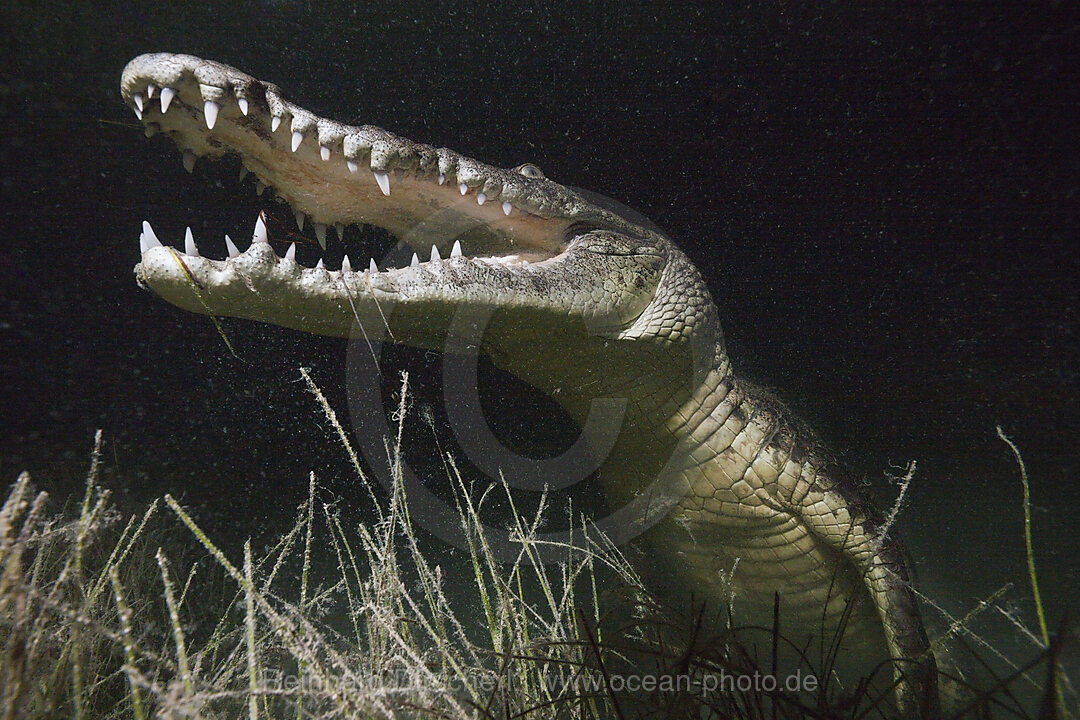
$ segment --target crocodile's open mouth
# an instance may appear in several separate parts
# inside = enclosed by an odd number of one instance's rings
[[[148,134],[165,133],[182,149],[184,166],[190,171],[198,157],[233,154],[242,161],[241,178],[251,172],[260,194],[269,189],[293,209],[300,229],[312,233],[325,250],[330,227],[341,241],[350,225],[375,225],[398,237],[397,253],[373,252],[370,260],[345,257],[340,270],[328,270],[321,259],[311,268],[297,264],[295,243],[272,256],[257,246],[268,239],[264,223],[257,223],[251,248],[244,252],[226,236],[227,259],[215,260],[202,256],[189,229],[180,249],[163,248],[147,222],[141,236],[142,261],[136,272],[141,283],[159,292],[180,272],[184,281],[216,288],[227,284],[225,275],[244,270],[244,255],[257,254],[247,264],[275,262],[274,273],[300,288],[312,288],[321,283],[395,271],[386,264],[430,270],[441,263],[473,261],[511,266],[543,263],[559,256],[571,240],[567,232],[580,199],[527,164],[511,170],[492,167],[447,150],[416,143],[371,126],[354,127],[321,118],[285,100],[278,88],[228,67],[184,55],[143,55],[129,63],[122,76],[122,96],[144,123]]]
[[[143,223],[140,261],[134,270],[139,283],[175,305],[199,313],[247,318],[315,333],[350,336],[354,323],[386,322],[384,300],[410,306],[397,314],[403,331],[393,335],[424,345],[433,341],[432,331],[447,327],[448,314],[472,308],[485,312],[501,306],[537,328],[573,313],[592,329],[625,327],[651,300],[664,261],[655,235],[580,193],[548,179],[532,164],[510,169],[494,167],[447,149],[417,143],[373,126],[350,126],[320,117],[285,100],[278,88],[225,65],[186,55],[152,54],[137,57],[125,67],[121,81],[122,96],[152,134],[165,133],[179,146],[189,171],[198,157],[235,155],[258,182],[257,190],[271,189],[295,211],[297,219],[326,248],[330,226],[340,240],[350,225],[361,224],[382,228],[399,238],[396,252],[374,251],[370,259],[344,256],[340,269],[329,269],[323,259],[304,265],[294,243],[274,251],[261,215],[247,250],[226,238],[227,257],[219,260],[202,256],[190,231],[176,246],[162,244],[148,222]]]

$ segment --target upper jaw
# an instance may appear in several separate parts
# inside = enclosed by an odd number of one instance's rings
[[[262,185],[270,187],[297,212],[298,222],[311,221],[320,244],[326,245],[326,229],[362,222],[387,229],[424,256],[433,244],[446,257],[458,240],[467,255],[514,255],[544,259],[563,251],[570,227],[583,222],[593,227],[620,227],[620,218],[592,204],[558,183],[481,163],[451,151],[417,143],[372,126],[350,126],[320,117],[286,100],[278,88],[225,65],[187,55],[151,54],[137,57],[123,69],[121,95],[146,125],[148,135],[160,132],[170,135],[182,150],[189,170],[198,156],[236,154]]]

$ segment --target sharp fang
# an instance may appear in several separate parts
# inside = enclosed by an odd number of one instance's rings
[[[320,146],[320,155],[323,161],[328,161],[330,158],[331,152],[329,148],[323,145],[324,146]]]
[[[413,267],[419,266],[420,262],[416,253],[414,252],[411,259],[410,265]]]
[[[352,272],[351,263],[349,258],[346,254],[343,259],[341,269],[343,273],[348,272]]]
[[[291,243],[284,256],[284,260],[295,261],[295,256],[296,248],[295,243]]]
[[[359,167],[357,163],[351,160],[346,160],[346,164],[348,169],[352,174],[358,172]]]
[[[327,226],[320,223],[313,223],[316,236],[321,248],[324,250],[326,249],[326,242]]]
[[[197,157],[193,151],[189,150],[184,150],[182,158],[183,166],[189,174],[192,173],[194,168]]]
[[[243,97],[238,97],[237,101],[239,108],[244,116],[248,115],[249,108],[247,99]]]
[[[229,257],[231,259],[238,257],[241,253],[230,238],[226,233],[225,238],[225,242]]]
[[[146,92],[146,96],[148,100],[153,98],[154,94],[156,90],[156,86],[152,83],[147,85]]]
[[[140,254],[145,254],[149,249],[145,233],[141,233],[139,238],[140,248]]]
[[[212,130],[216,122],[220,106],[215,102],[208,100],[204,104],[204,114],[207,127]]]
[[[336,233],[339,240],[342,241],[344,240],[345,226],[341,223],[335,223],[333,227],[334,227]]]
[[[485,202],[487,198],[485,194],[481,192],[477,194],[477,203],[482,206]]]
[[[301,232],[303,230],[305,219],[305,214],[299,211],[295,211],[295,217],[298,228]]]
[[[162,114],[166,113],[172,100],[175,95],[175,90],[167,87],[162,87],[160,95],[160,102]]]
[[[137,119],[142,120],[143,118],[142,112],[137,108],[135,108],[134,111],[136,115]]]
[[[252,240],[253,243],[264,243],[268,242],[268,236],[267,229],[260,211],[255,224]]]
[[[245,166],[241,166],[239,173],[239,181],[241,182],[245,179],[249,172]]]
[[[373,258],[369,259],[369,272],[373,274],[378,274],[379,270]]]
[[[140,114],[143,110],[143,97],[141,93],[135,93],[133,96],[133,100]]]
[[[260,180],[258,180],[256,185],[256,189],[257,195],[261,196],[267,188],[266,184]]]
[[[441,173],[439,173],[437,179],[438,183],[440,186],[444,184],[446,179],[445,174]]]
[[[461,195],[464,196],[468,191],[468,186],[464,183],[460,183],[459,186],[459,190]]]
[[[504,215],[509,216],[512,210],[512,206],[510,202],[503,202],[501,207]]]
[[[431,250],[430,261],[434,262],[441,260],[441,257],[438,250],[437,246],[432,245]]]
[[[324,264],[322,258],[318,259],[317,263],[314,269],[317,270],[323,270],[324,268]]]
[[[301,132],[297,131],[293,131],[291,141],[291,146],[292,152],[296,152],[302,141],[304,136]]]
[[[373,174],[380,189],[385,196],[390,196],[390,186],[388,173],[381,171],[373,171]]]
[[[185,233],[185,254],[192,256],[199,256],[198,250],[194,241],[192,231],[188,226]]]
[[[281,121],[280,116],[272,116],[271,125],[271,132],[276,132],[280,125]]]
[[[454,244],[451,251],[450,258],[462,256],[462,250],[461,245],[459,240],[455,240]]]
[[[143,234],[143,238],[145,241],[146,249],[162,246],[148,221],[143,221],[142,226]]]

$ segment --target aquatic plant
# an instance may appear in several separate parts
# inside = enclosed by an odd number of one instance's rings
[[[771,627],[740,626],[729,607],[680,615],[651,597],[622,551],[579,517],[562,563],[538,563],[543,505],[530,517],[516,511],[506,482],[478,489],[466,483],[451,457],[444,458],[467,547],[472,611],[447,591],[447,578],[418,540],[401,476],[401,427],[408,412],[406,375],[397,414],[398,436],[387,441],[387,459],[395,482],[388,498],[369,487],[374,510],[365,518],[344,511],[321,489],[313,473],[294,525],[261,553],[245,543],[241,560],[232,560],[170,495],[124,520],[100,483],[101,432],[96,436],[82,501],[65,515],[50,516],[46,493],[35,493],[25,472],[12,486],[0,514],[0,717],[269,718],[615,718],[648,717],[782,718],[890,717],[892,670],[874,667],[857,684],[841,684],[831,671],[838,641],[819,659],[784,634],[777,602]],[[1035,717],[1013,695],[1014,685],[1041,672],[1048,678],[1040,717],[1076,716],[1076,700],[1056,663],[1066,633],[1060,632],[1014,673],[969,690],[955,709],[956,717]],[[515,563],[498,563],[483,532],[483,508],[501,492],[512,511],[508,522],[521,548]],[[332,408],[306,372],[302,374],[362,482],[368,479]],[[797,687],[775,686],[778,652],[786,648],[800,658]],[[962,641],[969,617],[949,628]]]

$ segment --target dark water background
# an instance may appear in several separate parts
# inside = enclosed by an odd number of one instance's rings
[[[131,57],[149,51],[186,52],[226,62],[283,87],[289,98],[325,116],[377,125],[503,166],[534,161],[556,180],[605,194],[638,209],[667,230],[705,274],[716,299],[737,369],[775,388],[888,500],[896,490],[883,481],[884,471],[915,458],[920,469],[901,523],[925,590],[957,614],[1005,583],[1016,583],[1009,596],[1029,618],[1018,475],[1007,449],[993,434],[999,423],[1023,449],[1031,477],[1037,555],[1049,615],[1055,620],[1080,599],[1080,370],[1077,335],[1080,282],[1080,16],[1075,3],[858,4],[711,3],[698,9],[625,4],[495,4],[476,10],[455,1],[392,4],[19,2],[5,3],[0,54],[0,224],[0,478],[10,483],[23,468],[61,499],[80,485],[95,428],[105,430],[108,485],[130,506],[169,491],[194,508],[211,533],[232,541],[281,531],[306,493],[308,471],[346,500],[359,491],[297,373],[304,364],[343,411],[345,343],[249,323],[225,323],[245,362],[232,360],[209,321],[176,310],[136,288],[132,275],[143,218],[174,245],[188,224],[206,254],[223,255],[222,233],[245,238],[259,207],[293,230],[291,214],[236,183],[236,163],[201,163],[189,177],[170,142],[146,139],[118,95],[119,72]],[[514,421],[523,435],[545,433],[548,422],[527,409]],[[426,367],[418,353],[387,353],[388,366]],[[438,406],[438,391],[427,390],[418,402]]]

